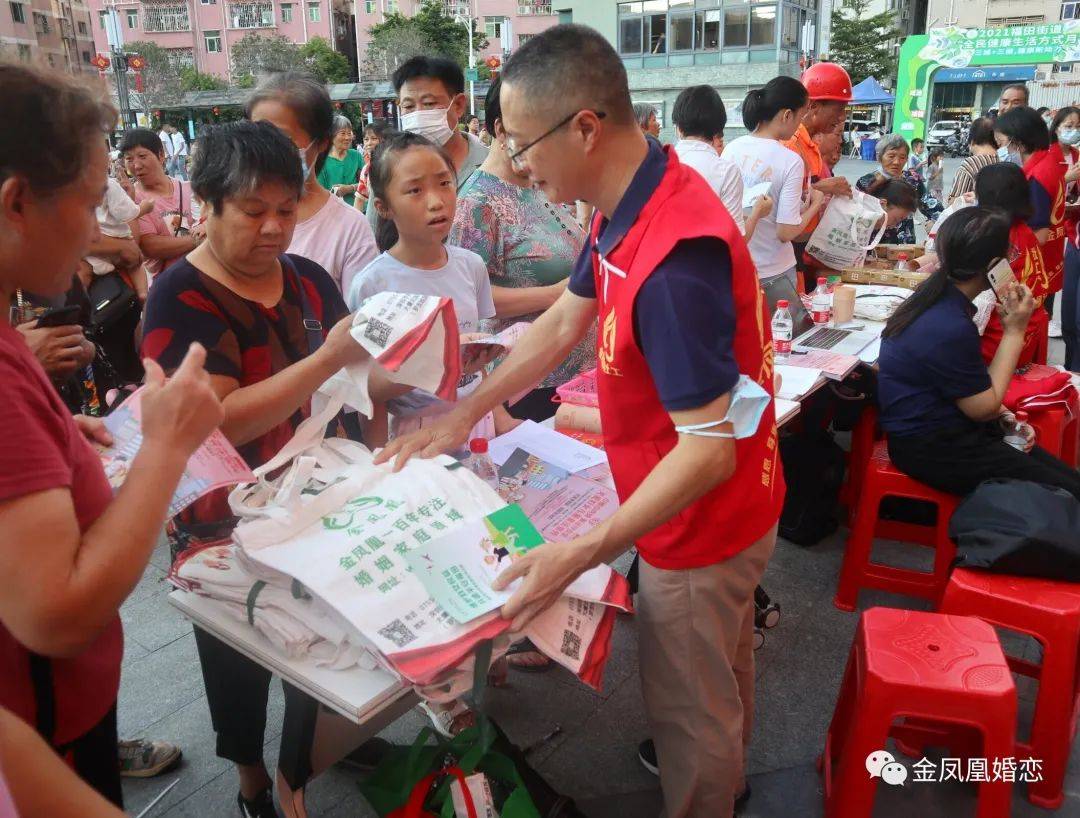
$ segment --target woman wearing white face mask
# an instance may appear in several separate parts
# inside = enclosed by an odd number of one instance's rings
[[[1080,201],[1080,153],[1080,108],[1066,107],[1059,110],[1051,124],[1050,137],[1060,145],[1068,169],[1064,175],[1066,209],[1065,213],[1066,233],[1065,242],[1064,275],[1061,309],[1061,333],[1065,346],[1065,367],[1075,372],[1080,365],[1080,319],[1077,314],[1077,291],[1080,280]]]
[[[305,182],[298,208],[296,228],[288,252],[304,257],[323,267],[343,292],[347,292],[353,278],[378,255],[372,228],[363,216],[320,185],[316,177],[329,151],[334,131],[334,109],[325,86],[308,73],[288,71],[272,76],[259,85],[246,103],[245,114],[251,121],[268,121],[284,132],[296,145],[301,161]]]

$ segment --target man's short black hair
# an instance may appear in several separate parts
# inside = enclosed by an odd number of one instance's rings
[[[420,78],[427,78],[440,81],[444,86],[449,96],[453,97],[463,93],[465,88],[465,79],[463,71],[457,63],[446,58],[419,55],[409,59],[396,69],[392,76],[392,82],[395,92],[399,93],[404,83],[410,80]]]
[[[1002,90],[1002,96],[1006,91],[1013,90],[1019,90],[1023,91],[1025,102],[1029,99],[1029,90],[1026,83],[1020,82],[1014,83],[1005,86]]]
[[[118,149],[122,155],[130,151],[141,147],[159,156],[165,156],[164,146],[158,134],[151,130],[144,128],[135,128],[126,131],[122,138]]]
[[[242,120],[209,127],[200,139],[198,156],[191,173],[191,188],[195,195],[212,206],[215,212],[219,212],[225,199],[246,195],[265,182],[277,182],[301,196],[304,180],[298,151],[291,139],[275,126],[266,121],[254,122]]]
[[[671,116],[674,124],[684,136],[699,137],[710,140],[723,134],[727,119],[725,107],[717,91],[710,85],[699,85],[686,88],[676,97]]]
[[[522,89],[534,105],[550,111],[554,120],[577,108],[604,112],[608,121],[623,125],[635,123],[625,66],[610,43],[594,29],[578,24],[560,24],[532,37],[507,60],[503,73],[503,82]]]
[[[979,117],[972,122],[969,131],[969,145],[978,145],[997,148],[997,144],[994,134],[994,120],[988,117]]]

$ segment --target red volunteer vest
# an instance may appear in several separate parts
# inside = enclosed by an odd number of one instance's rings
[[[643,284],[680,240],[711,236],[723,239],[730,249],[736,320],[734,352],[739,371],[757,381],[769,394],[773,394],[773,359],[771,333],[766,317],[763,294],[746,244],[725,208],[700,175],[682,165],[668,145],[666,173],[632,227],[606,258],[592,253],[600,324],[597,373],[599,404],[604,441],[620,500],[625,501],[677,442],[678,434],[658,395],[646,360],[634,337],[633,312],[635,297]],[[765,535],[778,520],[784,496],[774,409],[770,402],[753,437],[736,441],[736,470],[730,478],[637,542],[639,553],[648,564],[661,569],[685,569],[712,565],[735,555]],[[596,217],[591,232],[591,242],[596,242],[601,219]]]
[[[1067,169],[1067,164],[1059,142],[1055,142],[1046,150],[1035,152],[1022,169],[1029,180],[1034,179],[1046,190],[1052,202],[1050,215],[1049,236],[1047,240],[1042,246],[1042,252],[1049,280],[1048,293],[1055,293],[1063,288],[1064,244],[1067,232],[1064,177]]]
[[[1034,233],[1024,221],[1015,221],[1010,229],[1008,259],[1016,279],[1031,290],[1036,306],[1025,333],[1025,344],[1018,361],[1018,366],[1025,366],[1033,361],[1040,335],[1049,318],[1045,310],[1039,309],[1049,293],[1050,279],[1044,261],[1044,254]],[[982,337],[981,349],[984,360],[988,365],[992,360],[1003,336],[1003,326],[995,309]]]

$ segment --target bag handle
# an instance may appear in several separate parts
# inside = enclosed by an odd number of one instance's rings
[[[467,812],[468,818],[478,818],[475,806],[471,793],[466,784],[463,771],[455,765],[428,774],[414,787],[404,808],[400,814],[400,818],[423,818],[423,805],[430,791],[433,784],[438,777],[445,774],[454,776],[461,789]]]
[[[881,220],[881,226],[876,235],[868,245],[860,247],[864,253],[874,249],[880,242],[887,228],[887,217]],[[885,216],[884,210],[880,205],[877,199],[861,191],[852,191],[852,195],[856,202],[872,201]],[[857,229],[858,217],[852,220],[850,237],[855,244],[859,247]]]

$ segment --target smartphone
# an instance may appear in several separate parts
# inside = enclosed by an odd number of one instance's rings
[[[1017,281],[1008,260],[1003,258],[998,260],[987,273],[988,278],[991,285],[999,302],[1003,302],[1006,293],[1009,285]]]
[[[36,328],[50,328],[71,325],[78,325],[78,320],[81,310],[77,304],[58,308],[53,308],[38,318]]]

